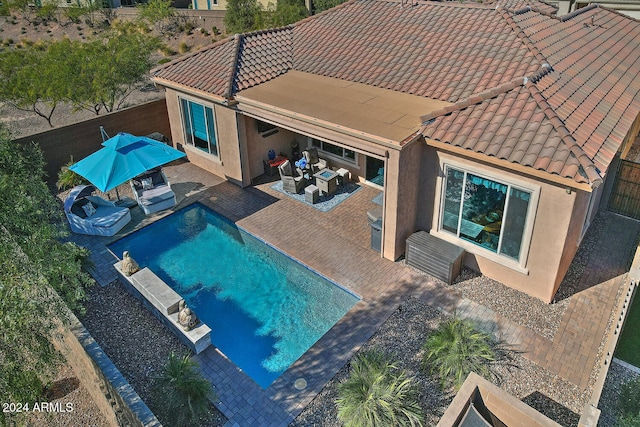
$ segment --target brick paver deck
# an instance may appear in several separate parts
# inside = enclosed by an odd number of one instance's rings
[[[412,295],[444,311],[457,313],[473,319],[485,329],[525,352],[526,357],[582,388],[586,387],[615,297],[627,267],[626,262],[640,227],[640,223],[616,216],[607,225],[595,257],[587,267],[582,290],[572,298],[554,340],[549,340],[498,315],[486,307],[464,299],[429,276],[383,258],[369,247],[369,228],[365,212],[375,206],[371,201],[380,191],[365,185],[336,208],[324,213],[271,189],[269,182],[242,189],[186,162],[177,162],[164,169],[178,197],[178,204],[174,209],[146,216],[137,207],[132,210],[132,222],[115,238],[75,235],[73,240],[91,249],[94,266],[91,272],[101,285],[108,285],[117,278],[112,266],[115,260],[105,247],[111,241],[195,201],[199,201],[232,220],[241,227],[330,279],[360,296],[362,300],[290,368],[267,389],[263,390],[213,347],[197,356],[203,371],[215,387],[219,399],[215,403],[229,420],[229,426],[286,426],[303,409],[354,353],[396,309],[403,300]],[[294,382],[301,377],[308,385],[302,390],[295,389]]]

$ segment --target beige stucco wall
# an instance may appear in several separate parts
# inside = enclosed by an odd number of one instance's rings
[[[464,261],[465,265],[509,286],[547,302],[551,301],[577,249],[588,202],[588,193],[572,191],[568,195],[566,188],[554,183],[541,181],[524,175],[501,169],[471,159],[467,159],[440,151],[426,150],[422,160],[423,179],[420,190],[426,195],[425,200],[431,199],[434,207],[430,218],[416,218],[422,229],[431,229],[431,233],[464,247],[467,251]],[[440,193],[443,183],[443,173],[440,166],[441,162],[451,162],[455,165],[483,172],[490,177],[513,183],[520,182],[535,188],[539,188],[538,199],[534,215],[528,255],[520,267],[515,263],[503,262],[501,257],[488,253],[472,243],[461,241],[447,233],[437,231]],[[429,186],[428,182],[436,182],[435,195]],[[438,161],[438,166],[434,168],[434,151]]]
[[[404,146],[401,151],[395,150],[389,150],[389,156],[386,162],[385,173],[385,194],[384,237],[383,253],[385,258],[394,260],[400,257],[405,251],[405,241],[416,229],[416,217],[418,213],[419,200],[421,196],[419,179],[421,166],[421,155],[424,145],[417,141]]]
[[[263,174],[264,170],[263,161],[268,160],[268,152],[271,148],[278,154],[282,153],[291,159],[292,151],[291,145],[296,140],[301,151],[306,143],[306,138],[288,130],[281,128],[277,128],[277,132],[267,132],[260,134],[257,129],[257,121],[250,117],[245,117],[245,131],[248,155],[249,177],[253,179]]]
[[[214,174],[225,178],[241,186],[246,186],[250,179],[243,176],[242,165],[243,158],[241,153],[245,146],[240,143],[239,130],[244,128],[244,116],[238,116],[233,109],[214,103],[209,100],[190,95],[189,99],[213,108],[214,112],[219,157],[217,157],[184,143],[184,134],[179,102],[178,93],[167,87],[166,92],[167,108],[171,130],[171,135],[174,146],[184,150],[190,162]]]

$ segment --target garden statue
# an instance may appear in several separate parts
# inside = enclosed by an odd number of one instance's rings
[[[128,251],[124,251],[123,256],[123,260],[121,266],[122,271],[125,276],[130,276],[140,270],[140,268],[136,261],[132,258],[130,256]]]
[[[197,325],[198,321],[196,314],[191,311],[186,305],[185,301],[181,300],[179,304],[179,308],[178,321],[179,323],[186,332],[192,329]]]

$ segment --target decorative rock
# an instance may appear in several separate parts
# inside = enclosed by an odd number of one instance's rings
[[[186,305],[185,301],[183,299],[179,304],[180,310],[179,308],[178,321],[179,323],[186,332],[194,328],[198,323],[198,319],[195,313],[192,312]]]
[[[123,256],[123,260],[121,266],[122,271],[126,276],[130,276],[140,270],[140,268],[136,261],[132,258],[130,256],[128,251],[124,251]]]

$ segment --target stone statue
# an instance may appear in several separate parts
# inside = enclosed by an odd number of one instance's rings
[[[195,313],[192,312],[186,305],[185,301],[183,300],[179,302],[179,307],[178,322],[186,332],[194,328],[198,323],[198,319]]]
[[[121,269],[124,275],[129,276],[140,270],[140,268],[136,261],[132,258],[130,256],[128,251],[124,251],[123,256],[123,260],[121,265]]]

